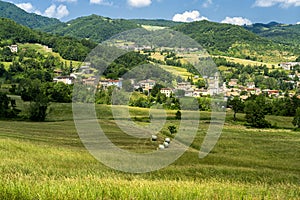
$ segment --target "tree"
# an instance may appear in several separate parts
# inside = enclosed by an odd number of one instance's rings
[[[151,96],[156,97],[159,93],[162,88],[164,88],[164,86],[160,84],[155,84],[152,90],[151,91]]]
[[[40,94],[35,97],[35,100],[30,102],[29,113],[29,119],[33,121],[39,121],[37,122],[45,121],[45,119],[47,114],[47,110],[49,102],[47,96],[44,95],[44,94]]]
[[[263,108],[254,100],[250,100],[245,102],[245,108],[244,110],[246,114],[245,119],[246,117],[246,120],[250,125],[251,126],[258,128],[267,128],[271,126],[271,124],[266,120],[265,119],[264,108]]]
[[[44,121],[46,117],[47,113],[48,103],[49,105],[49,99],[47,95],[47,92],[45,88],[45,84],[42,84],[40,80],[36,79],[32,81],[28,79],[25,79],[19,86],[19,92],[21,95],[22,100],[26,101],[30,101],[30,104],[28,112],[28,116],[30,120],[35,121]]]
[[[234,121],[236,121],[236,113],[241,112],[243,111],[245,106],[241,99],[237,97],[232,98],[234,99],[228,101],[228,105],[234,112]]]
[[[168,126],[168,128],[171,134],[173,134],[177,132],[176,126],[172,125],[170,126]]]
[[[181,112],[178,110],[175,115],[175,119],[180,120],[181,120]]]
[[[59,82],[53,85],[51,97],[52,101],[57,102],[64,103],[68,103],[72,102],[72,97],[71,92],[72,94],[72,89],[70,85],[65,84],[61,82]]]
[[[297,107],[296,112],[294,118],[292,122],[294,126],[297,126],[295,127],[300,128],[300,107]]]
[[[14,100],[10,98],[5,94],[1,92],[0,93],[0,118],[9,118],[16,117],[19,111],[19,110],[16,109],[16,104],[15,100]]]

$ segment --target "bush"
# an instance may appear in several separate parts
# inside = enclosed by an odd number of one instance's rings
[[[250,100],[245,103],[245,113],[246,113],[245,117],[250,126],[258,128],[267,128],[271,127],[271,124],[266,120],[265,119],[264,108],[259,105],[258,104],[257,102],[253,100]]]
[[[168,128],[171,134],[175,134],[177,131],[176,126],[172,125],[173,126],[169,126]]]
[[[45,96],[41,94],[40,96],[39,94],[35,100],[35,101],[30,102],[29,113],[28,112],[29,118],[30,120],[40,122],[45,121],[46,116],[47,114],[48,102],[48,98]]]
[[[181,120],[181,112],[178,110],[175,115],[175,119],[180,120]]]

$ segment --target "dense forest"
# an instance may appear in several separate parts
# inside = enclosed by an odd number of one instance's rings
[[[30,28],[40,28],[45,26],[54,25],[62,23],[58,19],[46,17],[31,13],[27,13],[27,12],[19,8],[15,5],[11,3],[7,2],[0,1],[0,17],[12,19],[13,20],[19,24],[26,26]]]
[[[99,43],[110,38],[111,37],[119,33],[123,32],[127,30],[138,28],[140,27],[135,23],[128,20],[120,19],[112,19],[95,15],[90,15],[92,16],[81,17],[62,24],[55,24],[54,26],[50,26],[42,28],[41,30],[51,33],[66,36],[70,36],[78,38],[83,38],[90,39]]]
[[[250,31],[261,36],[279,43],[290,45],[300,45],[300,25],[290,25],[282,24],[274,22],[272,22],[268,24],[263,24],[259,23],[243,27]]]

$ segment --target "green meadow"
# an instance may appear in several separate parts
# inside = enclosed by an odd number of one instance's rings
[[[209,125],[210,113],[201,111],[200,118],[200,123],[196,137],[193,143],[183,156],[167,167],[160,170],[143,174],[130,174],[111,169],[102,164],[89,154],[79,139],[72,117],[72,104],[56,104],[52,103],[46,122],[40,123],[25,121],[0,121],[0,199],[300,199],[300,133],[293,130],[292,119],[274,116],[267,117],[273,124],[277,123],[278,129],[253,129],[243,126],[243,115],[238,115],[237,123],[232,121],[232,113],[228,112],[222,134],[218,142],[210,154],[203,159],[199,159],[199,150]],[[115,144],[127,150],[138,151],[142,148],[148,151],[156,151],[158,144],[147,139],[143,140],[126,136],[118,127],[113,119],[110,106],[97,105],[96,109],[100,124],[107,135]],[[147,125],[149,114],[148,109],[130,108],[131,118],[138,123]],[[159,134],[159,138],[170,136],[167,127],[171,125],[179,126],[179,122],[175,118],[175,111],[168,111],[166,124]]]

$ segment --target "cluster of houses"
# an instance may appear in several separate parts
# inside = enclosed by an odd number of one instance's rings
[[[224,87],[224,96],[228,98],[238,96],[242,99],[244,100],[246,99],[251,95],[259,95],[265,93],[263,94],[268,94],[269,96],[278,97],[280,96],[280,92],[279,90],[261,89],[257,87],[255,87],[255,83],[253,82],[248,82],[246,86],[239,85],[238,83],[238,79],[231,79],[228,84],[228,86],[224,83],[223,89]]]
[[[181,82],[172,88],[163,88],[159,91],[169,97],[173,94],[178,94],[178,90],[182,96],[191,97],[214,96],[212,95],[224,94],[225,98],[229,98],[231,97],[238,96],[243,99],[247,99],[251,94],[259,95],[260,94],[265,93],[271,96],[278,97],[282,95],[279,90],[261,89],[256,87],[254,82],[250,82],[245,86],[239,85],[238,79],[231,79],[228,84],[222,83],[220,81],[219,73],[215,73],[213,77],[204,77],[207,84],[207,88],[197,88],[189,82]],[[110,86],[114,86],[121,89],[123,86],[123,79],[114,80],[108,79],[99,80],[91,74],[95,73],[88,63],[80,68],[78,73],[74,73],[68,76],[60,76],[61,71],[57,70],[55,72],[58,76],[53,79],[54,82],[62,82],[66,84],[73,84],[77,78],[78,75],[88,75],[87,78],[80,79],[82,83],[88,85],[96,85],[100,86],[105,89]],[[131,79],[131,84],[134,89],[140,89],[144,92],[146,91],[150,92],[156,84],[156,81],[148,79],[137,82],[133,79]],[[291,70],[295,66],[300,64],[300,62],[291,62],[289,63],[281,63],[280,65],[283,69],[287,70]],[[297,74],[292,75],[288,76],[293,79],[296,76],[300,75],[296,73]],[[292,92],[290,95],[294,95]]]
[[[287,62],[283,63],[280,63],[279,65],[282,69],[287,70],[289,71],[293,69],[293,67],[297,66],[298,64],[300,67],[300,62]]]
[[[151,46],[143,45],[139,46],[135,44],[126,44],[120,43],[120,45],[116,44],[119,48],[134,51],[149,51],[154,49],[153,46]],[[199,51],[199,48],[195,47],[196,48],[174,48],[160,47],[156,47],[155,50],[158,51],[165,51],[163,50],[170,51],[174,51],[174,50],[178,52],[195,52]]]

